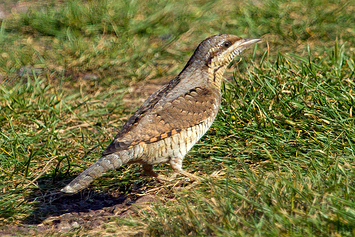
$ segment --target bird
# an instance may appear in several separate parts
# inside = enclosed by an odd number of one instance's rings
[[[98,160],[63,188],[61,192],[67,194],[74,194],[88,187],[91,182],[107,171],[117,169],[126,163],[141,163],[145,174],[161,180],[169,180],[153,172],[153,165],[163,163],[169,163],[174,172],[174,178],[178,173],[194,180],[198,179],[197,176],[182,169],[183,159],[188,152],[207,131],[215,119],[221,105],[221,86],[224,72],[233,59],[249,46],[261,40],[257,39],[243,38],[229,34],[220,34],[208,37],[200,43],[183,69],[178,75],[151,95],[126,122]]]

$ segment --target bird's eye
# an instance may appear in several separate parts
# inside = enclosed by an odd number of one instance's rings
[[[231,44],[229,41],[225,41],[223,44],[224,47],[228,48]]]

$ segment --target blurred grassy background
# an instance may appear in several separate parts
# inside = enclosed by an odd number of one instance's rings
[[[77,174],[98,158],[100,153],[110,142],[117,131],[147,95],[131,96],[137,83],[147,84],[168,81],[180,72],[200,41],[213,34],[228,33],[250,38],[260,37],[264,40],[253,49],[243,52],[241,62],[238,57],[225,75],[224,96],[221,110],[211,130],[187,156],[183,167],[190,172],[196,172],[207,179],[191,188],[173,190],[174,199],[138,217],[139,221],[147,223],[147,234],[162,235],[276,236],[355,236],[355,162],[354,157],[355,127],[354,123],[355,85],[354,81],[355,31],[355,4],[351,1],[296,0],[292,1],[233,1],[229,0],[209,1],[138,1],[109,0],[101,1],[6,1],[0,6],[8,15],[0,21],[0,188],[0,218],[6,225],[13,225],[32,213],[35,202],[25,200],[29,194],[56,191],[69,181],[63,175]],[[139,166],[129,166],[108,174],[93,184],[94,189],[130,191],[134,180],[143,180]],[[51,177],[55,182],[41,186],[34,180],[42,176]],[[159,165],[159,169],[166,174],[172,173],[168,165]],[[22,12],[15,10],[20,4],[26,11]]]

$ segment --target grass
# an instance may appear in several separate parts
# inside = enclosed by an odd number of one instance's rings
[[[56,191],[68,182],[66,175],[76,174],[95,161],[112,139],[116,132],[140,102],[136,100],[126,101],[130,86],[142,81],[148,84],[150,80],[158,78],[171,78],[180,71],[199,42],[209,35],[224,32],[246,37],[262,37],[264,41],[252,50],[245,51],[239,64],[233,62],[224,82],[222,108],[210,131],[193,149],[185,159],[184,168],[190,172],[197,172],[205,179],[195,186],[172,190],[170,201],[156,205],[152,211],[140,214],[135,221],[146,222],[147,235],[175,236],[179,235],[258,236],[355,236],[355,127],[354,123],[355,85],[355,30],[351,27],[355,22],[355,9],[351,1],[253,1],[242,3],[227,0],[215,1],[193,1],[188,5],[179,0],[166,3],[158,1],[135,2],[106,0],[99,3],[95,1],[43,2],[39,5],[33,5],[27,13],[16,14],[0,22],[0,154],[0,218],[5,225],[14,225],[33,213],[35,203],[27,197]],[[139,166],[131,166],[111,173],[93,183],[95,189],[128,191],[141,173]],[[166,173],[172,172],[168,165],[160,165],[159,169]],[[45,184],[38,182],[41,177],[51,177]]]

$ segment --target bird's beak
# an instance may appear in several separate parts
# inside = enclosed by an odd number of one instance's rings
[[[246,38],[248,39],[242,39],[244,40],[239,46],[239,47],[244,46],[242,47],[246,48],[252,44],[256,43],[257,42],[261,41],[261,39],[250,39]]]

